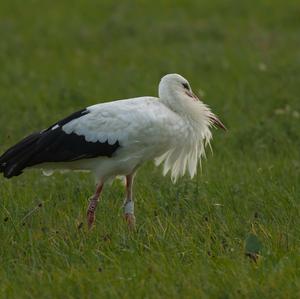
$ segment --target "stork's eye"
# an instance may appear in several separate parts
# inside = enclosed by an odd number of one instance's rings
[[[188,90],[190,90],[189,85],[186,83],[182,83],[183,87]]]

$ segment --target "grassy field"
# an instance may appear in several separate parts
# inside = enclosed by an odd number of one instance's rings
[[[0,179],[0,298],[300,298],[300,17],[300,2],[291,0],[237,1],[133,1],[25,1],[0,1],[0,152],[4,150],[26,134],[45,127],[72,112],[91,104],[121,98],[157,94],[157,85],[162,75],[173,72],[180,73],[190,80],[194,90],[203,97],[230,130],[226,133],[214,131],[213,152],[203,164],[203,170],[192,180],[185,176],[175,185],[149,162],[138,173],[135,188],[137,230],[134,234],[127,231],[122,218],[123,187],[119,181],[106,188],[98,210],[96,227],[88,233],[85,224],[85,214],[89,196],[94,190],[94,180],[87,174],[57,174],[46,178],[38,172],[31,172],[11,180]]]

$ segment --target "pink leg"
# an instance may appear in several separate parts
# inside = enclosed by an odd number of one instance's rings
[[[99,198],[103,188],[103,184],[102,181],[100,181],[97,186],[95,194],[90,198],[90,200],[87,212],[87,218],[88,228],[91,229],[95,220],[95,212],[97,205],[99,201]]]
[[[126,198],[124,202],[124,216],[129,228],[132,229],[136,228],[135,227],[134,205],[132,194],[132,191],[134,174],[131,174],[126,176]]]

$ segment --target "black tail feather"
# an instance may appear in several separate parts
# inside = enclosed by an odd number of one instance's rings
[[[36,132],[26,137],[15,145],[8,149],[0,158],[0,173],[4,173],[4,177],[8,178],[22,174],[22,168],[26,167],[26,163],[34,153],[34,148],[36,143],[40,137],[40,132]]]

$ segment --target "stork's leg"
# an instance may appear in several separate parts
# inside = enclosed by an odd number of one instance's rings
[[[129,228],[132,229],[136,228],[135,227],[135,226],[134,205],[132,193],[133,184],[134,174],[131,174],[126,176],[126,198],[124,202],[124,216]]]
[[[99,201],[99,198],[103,188],[103,183],[101,180],[97,185],[97,187],[95,193],[90,199],[90,200],[87,212],[87,220],[88,228],[91,229],[93,224],[95,220],[95,212],[97,205]]]

